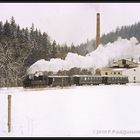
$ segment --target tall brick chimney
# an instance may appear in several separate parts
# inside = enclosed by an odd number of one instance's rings
[[[97,13],[97,18],[96,16],[97,20],[96,23],[97,21],[96,28],[96,48],[99,46],[100,42],[100,13]]]

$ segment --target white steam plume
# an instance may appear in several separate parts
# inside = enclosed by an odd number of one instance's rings
[[[96,12],[100,12],[100,8],[99,4],[94,4],[93,6]]]
[[[100,12],[100,5],[96,3],[84,3],[84,6],[87,6],[88,9],[92,9],[93,10],[94,8],[95,12]]]
[[[121,39],[119,36],[118,40],[112,43],[108,43],[107,45],[103,46],[104,45],[99,45],[99,47],[94,51],[90,53],[85,56],[81,56],[77,54],[72,53],[68,53],[68,54],[64,60],[58,58],[54,59],[49,60],[51,61],[46,61],[43,59],[40,60],[31,65],[27,72],[29,73],[27,74],[33,74],[38,71],[51,71],[56,72],[63,69],[64,70],[68,70],[74,67],[85,68],[89,69],[90,68],[94,68],[94,69],[103,67],[108,66],[109,62],[110,61],[114,59],[117,60],[125,58],[132,58],[136,59],[140,57],[140,45],[135,37],[133,37],[129,40],[125,39]]]

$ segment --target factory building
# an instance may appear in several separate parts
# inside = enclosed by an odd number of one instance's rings
[[[138,63],[131,61],[133,60],[127,60],[124,59],[120,60],[116,62],[115,63],[113,66],[114,67],[106,67],[98,69],[97,68],[95,74],[98,75],[123,75],[128,76],[129,83],[140,83],[140,63],[136,62]]]
[[[129,80],[129,83],[140,83],[140,65],[139,63],[138,67],[129,69],[127,69],[123,71],[122,72],[123,75],[127,75]]]
[[[124,71],[124,69],[120,68],[122,69],[118,68],[112,68],[104,67],[106,68],[97,69],[96,71],[96,75],[116,75],[114,76],[118,75],[122,75],[122,71]]]

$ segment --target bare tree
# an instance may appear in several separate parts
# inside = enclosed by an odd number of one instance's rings
[[[19,53],[17,58],[16,56],[17,50],[16,51],[16,46],[13,45],[13,42],[9,41],[10,42],[6,41],[4,41],[0,43],[0,71],[1,75],[0,80],[0,85],[1,87],[5,86],[8,87],[13,86],[17,86],[19,81],[21,80],[20,76],[21,74],[21,70],[23,70],[24,62],[25,60],[28,56],[30,52],[30,50],[29,49],[27,53],[27,49],[23,48],[19,49]]]

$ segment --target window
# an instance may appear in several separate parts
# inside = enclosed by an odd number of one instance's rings
[[[136,77],[134,75],[134,80],[136,80]]]
[[[120,72],[117,73],[120,74]]]
[[[113,73],[116,74],[116,72]]]
[[[106,73],[105,71],[105,75],[108,75],[107,71]]]
[[[124,59],[122,59],[122,64],[125,65],[126,64],[126,60]]]
[[[136,69],[133,70],[136,71]]]
[[[136,83],[136,80],[135,82],[136,78],[134,75],[134,83]]]

